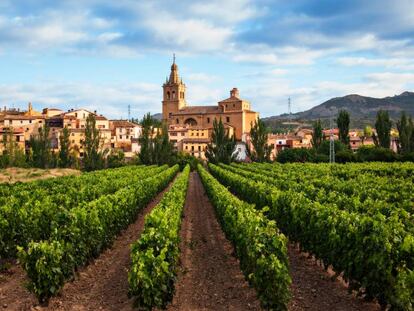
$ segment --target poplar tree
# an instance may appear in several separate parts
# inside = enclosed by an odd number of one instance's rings
[[[67,127],[65,126],[62,131],[60,138],[59,145],[60,143],[59,158],[59,166],[63,168],[65,168],[70,167],[72,163],[71,159],[70,150],[70,140],[69,131]]]
[[[337,120],[337,124],[339,131],[339,139],[344,145],[349,146],[350,141],[349,134],[350,115],[349,114],[346,110],[341,110],[339,113]]]
[[[412,143],[414,133],[413,124],[411,117],[407,117],[406,112],[402,112],[401,118],[397,123],[396,125],[399,133],[399,142],[398,146],[399,152],[403,154],[411,152],[414,150],[414,146]]]
[[[234,151],[236,143],[233,135],[230,138],[225,129],[221,119],[218,121],[214,118],[213,125],[212,140],[207,146],[206,152],[206,156],[209,162],[216,163],[224,163],[228,164],[234,160],[235,156]]]
[[[32,156],[32,165],[36,167],[42,168],[46,168],[50,167],[52,155],[51,150],[51,143],[49,137],[50,128],[45,124],[44,126],[38,129],[38,135],[33,135],[30,139],[29,143],[31,148]]]
[[[322,126],[321,121],[319,118],[318,120],[314,122],[313,127],[312,141],[312,145],[314,149],[318,149],[320,146],[322,142],[323,138]]]
[[[392,123],[389,117],[389,115],[387,111],[379,110],[377,114],[376,123],[375,121],[375,126],[377,134],[373,134],[374,142],[379,146],[385,148],[390,148],[391,137],[390,130],[391,132]]]
[[[85,170],[90,171],[102,168],[103,166],[103,153],[99,151],[101,140],[99,131],[96,127],[96,119],[94,114],[89,114],[86,120],[85,133],[85,138],[83,146],[84,151],[83,164]]]
[[[251,137],[251,142],[255,150],[251,150],[250,153],[253,160],[257,162],[261,162],[270,161],[271,150],[271,146],[267,145],[268,137],[268,129],[264,123],[261,119],[257,119],[251,125],[250,135]]]

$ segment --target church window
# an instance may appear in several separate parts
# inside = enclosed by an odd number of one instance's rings
[[[174,90],[173,92],[172,90],[172,99],[175,99],[175,95],[176,95]]]
[[[171,92],[167,91],[167,100],[170,100],[170,93]]]
[[[227,123],[230,122],[230,117],[226,117],[226,121]]]
[[[210,123],[210,118],[208,116],[207,121],[207,123]]]
[[[197,121],[196,120],[192,118],[187,118],[189,119],[186,119],[184,123],[187,125],[195,126],[197,125]]]

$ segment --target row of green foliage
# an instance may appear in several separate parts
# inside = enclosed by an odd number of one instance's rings
[[[92,258],[98,256],[103,249],[112,243],[117,234],[135,220],[137,213],[160,191],[165,188],[178,171],[178,164],[155,176],[142,180],[132,182],[134,178],[130,179],[131,183],[114,193],[102,196],[98,199],[74,208],[65,214],[65,219],[61,221],[61,225],[53,231],[49,239],[38,242],[30,242],[27,249],[19,247],[19,258],[30,280],[29,288],[42,302],[57,293],[63,285],[65,281],[73,276],[77,268],[85,264]]]
[[[387,217],[379,212],[367,214],[341,209],[334,203],[321,204],[306,197],[305,193],[287,190],[283,191],[264,182],[232,172],[214,165],[210,165],[210,169],[219,180],[240,196],[250,202],[255,202],[259,207],[270,206],[267,217],[277,220],[280,227],[292,240],[300,242],[302,249],[321,259],[326,266],[332,265],[335,271],[342,274],[345,280],[349,282],[351,289],[357,290],[367,298],[375,298],[384,306],[388,304],[397,310],[412,310],[414,301],[414,238],[400,219],[400,215],[391,214]],[[306,181],[306,174],[302,174],[302,180]]]
[[[237,256],[240,260],[241,268],[250,284],[257,290],[258,296],[261,302],[264,307],[276,310],[287,310],[287,304],[290,297],[289,288],[291,281],[289,274],[287,251],[287,240],[285,236],[279,232],[275,222],[267,219],[262,212],[256,210],[254,206],[240,200],[233,195],[199,164],[198,170],[207,193],[216,210],[219,219],[223,229],[227,237],[233,244],[235,248]]]
[[[132,245],[131,256],[132,265],[128,276],[129,284],[129,294],[135,298],[135,303],[141,307],[148,308],[156,307],[165,308],[166,304],[172,299],[177,271],[180,251],[179,246],[180,239],[179,234],[181,226],[182,213],[185,202],[188,184],[190,169],[188,164],[184,169],[181,175],[178,176],[171,189],[165,194],[160,202],[146,218],[145,222],[145,226],[140,238]]]
[[[8,258],[15,257],[17,251],[16,246],[27,247],[28,242],[48,239],[54,230],[58,230],[60,226],[64,225],[73,208],[81,206],[102,196],[110,194],[144,178],[151,174],[157,174],[163,171],[167,167],[132,167],[99,171],[75,176],[65,177],[29,183],[12,185],[8,187],[0,187],[0,191],[3,195],[0,201],[0,258]]]
[[[267,183],[271,187],[275,187],[281,190],[298,192],[302,192],[306,197],[313,201],[317,201],[322,204],[331,203],[336,204],[337,208],[368,214],[382,213],[385,217],[397,216],[414,230],[414,214],[412,214],[412,204],[414,200],[413,186],[414,176],[402,177],[394,175],[393,177],[385,176],[377,176],[371,173],[354,172],[348,176],[343,173],[345,169],[353,167],[355,164],[342,165],[316,164],[263,165],[240,165],[232,164],[232,166],[220,165],[223,167],[247,178]],[[398,168],[399,164],[392,167]],[[363,167],[361,164],[356,167]]]

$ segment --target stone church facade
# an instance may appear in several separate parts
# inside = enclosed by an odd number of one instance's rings
[[[224,100],[220,101],[214,106],[188,106],[186,99],[186,87],[179,75],[177,64],[173,61],[170,74],[163,86],[162,117],[169,127],[169,137],[179,151],[183,151],[201,158],[205,158],[204,153],[206,146],[210,142],[214,119],[222,120],[227,131],[230,135],[234,135],[237,142],[246,142],[250,131],[251,125],[258,117],[258,113],[251,110],[251,105],[248,101],[241,99],[237,88],[233,88],[230,92],[230,97]]]

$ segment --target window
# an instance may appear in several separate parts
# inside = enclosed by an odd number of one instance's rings
[[[185,133],[183,132],[182,131],[181,136],[185,136]]]
[[[24,121],[20,121],[21,125],[23,122]]]
[[[282,141],[279,141],[278,144],[281,145],[282,143]]]
[[[230,117],[226,117],[226,122],[229,123],[230,121]]]
[[[177,117],[176,122],[176,124],[179,124],[179,119]]]
[[[129,136],[127,134],[126,139],[129,139]]]
[[[75,133],[70,134],[73,136],[75,136]]]
[[[85,113],[83,113],[83,119],[85,119]]]
[[[210,123],[210,119],[211,118],[207,117],[207,123]]]
[[[76,112],[75,115],[76,119],[78,115]]]
[[[29,120],[29,123],[32,123],[32,120]]]
[[[29,128],[26,128],[26,131],[29,131]]]
[[[201,146],[198,146],[198,150],[201,151]]]
[[[122,135],[119,135],[119,138],[122,139]]]
[[[197,132],[197,136],[199,136],[199,132]]]
[[[188,150],[188,146],[186,144],[185,149]]]
[[[75,140],[72,140],[72,143],[75,143]]]
[[[173,136],[177,136],[177,132],[171,132],[170,135]]]
[[[194,151],[194,146],[191,146],[191,150]]]
[[[176,93],[175,95],[175,91],[172,91],[172,99],[175,99]]]
[[[233,107],[234,109],[235,105],[233,102]]]
[[[170,93],[171,92],[167,91],[167,100],[170,100]]]

